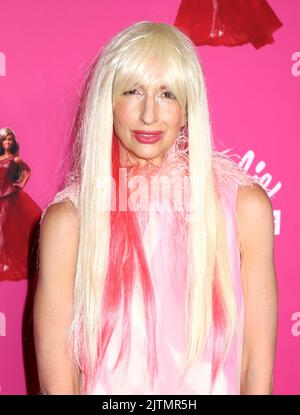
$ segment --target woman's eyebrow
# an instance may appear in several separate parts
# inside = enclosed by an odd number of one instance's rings
[[[143,89],[145,88],[143,84],[139,83],[136,83],[132,86],[135,87],[139,87]],[[165,85],[160,85],[160,90],[165,89],[169,89],[169,86]]]

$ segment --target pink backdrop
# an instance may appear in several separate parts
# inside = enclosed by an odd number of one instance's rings
[[[300,74],[300,1],[268,0],[284,26],[274,33],[275,43],[257,50],[251,45],[231,48],[225,47],[199,47],[198,51],[205,70],[215,138],[218,149],[233,148],[235,153],[250,158],[249,171],[261,177],[266,174],[274,191],[271,197],[276,225],[275,254],[279,292],[279,326],[276,361],[274,376],[274,394],[300,394],[300,388],[300,304],[299,300],[300,284],[298,276],[299,258],[297,243],[299,228],[298,206],[294,197],[298,188],[299,148],[300,125],[299,120]],[[25,189],[42,208],[50,201],[58,185],[60,166],[64,167],[63,156],[71,125],[71,117],[83,70],[101,46],[121,29],[137,21],[146,20],[173,23],[181,0],[153,0],[149,2],[132,1],[84,0],[8,0],[1,3],[0,48],[0,127],[9,126],[15,131],[20,145],[20,155],[32,168],[32,176]],[[35,367],[30,352],[32,345],[28,330],[29,311],[28,285],[25,281],[0,283],[0,394],[25,394],[34,392],[34,382],[25,367]]]

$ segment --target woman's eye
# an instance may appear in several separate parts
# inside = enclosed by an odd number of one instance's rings
[[[167,96],[165,96],[169,99],[176,99],[175,95],[169,91],[167,91],[162,94],[167,94]]]
[[[134,89],[136,90],[131,90],[124,92],[124,95],[134,95],[134,93],[138,90]]]
[[[175,95],[169,91],[166,91],[162,93],[163,96],[164,94],[166,98],[169,99],[176,99]],[[135,90],[130,90],[123,93],[123,95],[136,95],[137,92],[138,94],[138,90],[134,89]]]

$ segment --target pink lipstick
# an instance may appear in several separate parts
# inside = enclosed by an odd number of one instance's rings
[[[163,132],[161,131],[148,131],[134,130],[133,133],[137,141],[138,141],[144,144],[151,144],[156,142],[160,140],[162,136]]]

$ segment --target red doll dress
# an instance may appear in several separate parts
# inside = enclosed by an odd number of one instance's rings
[[[174,25],[188,35],[196,45],[229,46],[235,46],[250,43],[257,49],[263,46],[275,42],[272,36],[273,32],[280,28],[282,24],[266,0],[182,0]]]
[[[18,173],[18,165],[14,161],[14,154],[4,159],[0,160],[0,280],[17,280],[28,279],[34,275],[34,242],[36,242],[36,235],[38,224],[41,214],[41,209],[33,200],[30,196],[19,187],[12,185],[16,180]]]

